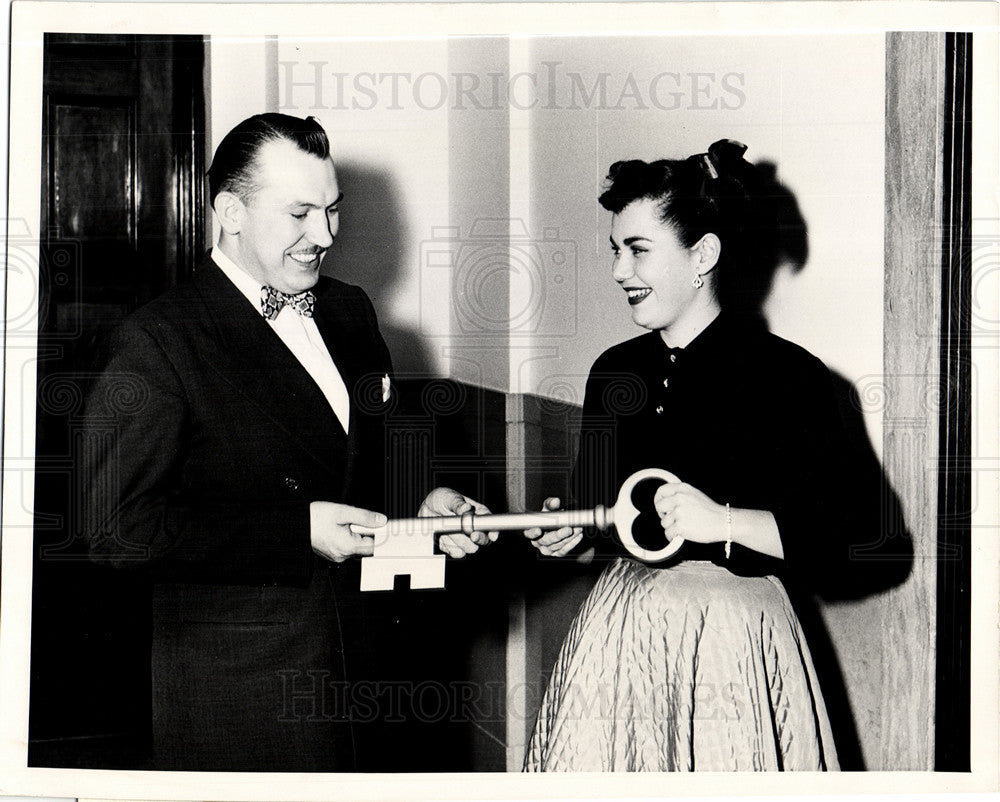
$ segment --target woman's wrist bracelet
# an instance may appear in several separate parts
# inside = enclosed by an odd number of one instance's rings
[[[729,559],[731,554],[732,538],[732,512],[730,504],[727,501],[726,506],[726,531],[725,554],[726,559]]]

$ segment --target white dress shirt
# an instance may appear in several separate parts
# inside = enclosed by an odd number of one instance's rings
[[[274,320],[265,320],[271,327],[320,388],[345,432],[349,432],[350,412],[350,403],[348,391],[340,373],[332,359],[313,319],[301,315],[293,308],[285,306]],[[211,252],[212,259],[261,315],[260,296],[263,286],[228,257],[216,245]]]

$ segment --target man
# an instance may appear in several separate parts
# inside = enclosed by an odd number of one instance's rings
[[[356,557],[372,554],[372,538],[353,532],[350,526],[375,527],[385,522],[382,482],[385,472],[383,422],[392,394],[390,358],[368,297],[358,288],[320,276],[320,263],[337,233],[340,192],[326,134],[315,120],[264,113],[238,124],[220,144],[209,172],[211,199],[221,230],[219,242],[190,282],[169,291],[130,316],[109,342],[103,368],[88,393],[85,479],[89,487],[86,521],[92,556],[101,562],[148,569],[154,584],[152,661],[155,768],[200,770],[350,771],[357,766],[351,711],[339,691],[355,677],[366,624]],[[430,492],[420,513],[451,514],[482,506],[445,487]],[[477,550],[487,536],[441,538],[440,547],[455,558]]]

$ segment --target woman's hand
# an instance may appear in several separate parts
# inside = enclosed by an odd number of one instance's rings
[[[698,489],[684,482],[663,484],[654,494],[654,507],[659,517],[668,542],[677,537],[682,537],[686,540],[701,543],[713,543],[727,540],[727,515],[725,506],[718,504]]]
[[[563,557],[582,541],[583,533],[582,527],[567,527],[543,532],[541,528],[535,527],[524,531],[524,535],[539,552],[546,556]],[[543,512],[555,511],[561,509],[561,500],[556,497],[550,497],[545,500],[542,508]]]
[[[733,508],[727,510],[726,505],[717,503],[700,491],[685,482],[663,484],[654,495],[654,506],[660,518],[667,540],[680,536],[686,540],[700,543],[733,542],[768,556],[784,559],[784,551],[776,521],[771,511]]]
[[[439,487],[432,490],[425,499],[418,512],[418,517],[460,515],[470,511],[480,514],[487,514],[491,511],[483,504],[467,497],[450,488]],[[500,533],[475,531],[470,537],[459,533],[439,536],[438,547],[451,557],[457,559],[476,552],[482,546],[497,540]]]

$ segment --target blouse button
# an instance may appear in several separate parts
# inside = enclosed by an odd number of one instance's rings
[[[669,378],[665,378],[663,381],[663,386],[664,388],[668,388],[669,386]]]
[[[287,488],[293,491],[297,491],[300,486],[299,482],[293,477],[285,477],[285,484]]]
[[[664,406],[660,405],[656,407],[655,411],[657,415],[661,415],[664,411]]]
[[[676,363],[677,359],[677,358],[676,354],[670,354],[670,362],[675,363]]]

